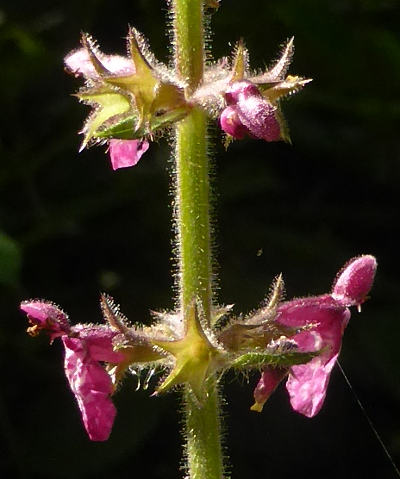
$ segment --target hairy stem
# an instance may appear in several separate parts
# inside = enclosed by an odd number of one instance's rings
[[[219,397],[215,380],[210,379],[208,383],[208,395],[207,399],[200,408],[194,399],[193,395],[190,391],[186,391],[185,396],[185,421],[186,451],[188,478],[193,479],[223,479],[223,465],[221,447],[221,437],[219,407]]]
[[[210,324],[212,297],[212,270],[211,263],[209,162],[207,154],[207,120],[205,114],[196,108],[176,126],[176,180],[175,209],[178,241],[179,285],[179,299],[181,311],[186,311],[194,298],[200,301],[206,321]],[[219,405],[219,399],[216,382],[211,378],[207,385],[207,398],[200,407],[189,389],[185,391],[185,405],[184,432],[186,443],[187,472],[190,479],[221,479],[223,475]],[[203,78],[204,60],[203,0],[173,0],[175,63],[176,72],[186,84],[186,95],[190,95]]]
[[[176,207],[178,238],[180,305],[184,312],[194,299],[199,298],[205,316],[209,323],[212,297],[211,284],[211,257],[210,234],[209,201],[209,164],[207,155],[206,132],[207,128],[205,114],[198,110],[194,110],[176,127],[176,172],[177,176],[176,187]]]

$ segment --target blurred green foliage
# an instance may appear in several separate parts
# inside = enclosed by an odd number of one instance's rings
[[[0,173],[0,290],[2,309],[0,352],[3,377],[0,398],[1,472],[17,478],[176,478],[180,460],[179,397],[173,393],[155,400],[146,391],[134,393],[135,379],[130,377],[115,399],[119,412],[112,437],[106,444],[91,444],[85,436],[74,400],[63,375],[61,345],[48,346],[46,337],[33,340],[24,334],[25,320],[17,310],[20,299],[42,296],[61,304],[75,322],[99,321],[98,295],[103,289],[112,294],[132,321],[149,321],[148,310],[174,307],[171,251],[170,158],[167,140],[154,144],[136,168],[112,172],[102,146],[77,154],[80,141],[77,134],[88,111],[69,95],[78,89],[78,82],[63,72],[63,56],[78,45],[80,30],[91,32],[106,52],[123,52],[128,23],[146,34],[158,59],[167,60],[165,25],[166,4],[163,0],[109,1],[102,0],[36,1],[16,0],[0,7],[1,92]],[[256,1],[222,0],[220,9],[213,16],[212,52],[217,57],[229,54],[236,40],[243,36],[251,52],[251,66],[260,68],[278,56],[278,45],[294,34],[297,48],[291,72],[314,78],[314,82],[284,106],[294,146],[250,141],[235,142],[225,154],[216,126],[211,128],[215,146],[216,237],[215,255],[219,273],[219,301],[236,304],[235,313],[246,312],[260,304],[274,275],[283,271],[289,297],[327,292],[337,270],[349,258],[360,253],[376,254],[380,266],[372,296],[359,318],[356,312],[346,332],[341,361],[381,436],[399,463],[400,459],[399,311],[399,222],[397,201],[400,176],[400,100],[398,92],[400,77],[400,6],[397,0],[286,0]],[[256,377],[237,382],[230,375],[225,382],[228,448],[233,464],[232,478],[263,477],[335,478],[396,477],[338,371],[332,377],[325,409],[312,421],[291,412],[285,390],[278,390],[262,414],[248,412]]]

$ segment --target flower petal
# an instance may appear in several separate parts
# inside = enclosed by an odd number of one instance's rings
[[[223,111],[220,117],[220,124],[223,131],[229,135],[236,139],[243,139],[246,135],[251,134],[247,127],[243,125],[240,119],[238,114],[237,107],[232,105],[233,106],[227,106]]]
[[[29,321],[32,326],[28,329],[28,333],[32,335],[38,334],[40,330],[45,330],[50,336],[51,342],[55,338],[69,333],[70,327],[68,317],[58,306],[51,302],[39,300],[29,300],[21,302],[20,309],[25,312],[28,316]]]
[[[281,324],[291,327],[298,327],[311,326],[312,330],[317,332],[322,336],[323,345],[328,343],[333,347],[337,348],[337,333],[341,335],[348,322],[350,316],[350,312],[346,307],[339,303],[330,295],[321,295],[321,296],[301,298],[296,299],[282,303],[277,309],[277,313],[276,320]],[[301,333],[292,338],[301,346]]]
[[[339,273],[333,287],[333,291],[332,296],[338,301],[345,306],[358,305],[358,306],[363,303],[372,286],[377,266],[377,261],[372,255],[364,255],[351,259]]]
[[[99,75],[93,64],[89,53],[86,48],[81,48],[71,52],[66,56],[64,61],[67,68],[70,72],[77,76],[81,75],[85,78],[94,80],[99,79]],[[98,59],[109,72],[115,74],[122,74],[127,75],[135,73],[135,68],[131,59],[117,55],[103,55],[97,52]]]
[[[145,140],[122,140],[112,139],[109,143],[109,148],[112,166],[113,170],[133,166],[137,164],[143,154],[147,151],[149,147],[149,143]]]
[[[243,125],[246,126],[255,137],[269,142],[281,140],[281,132],[279,123],[276,117],[276,112],[277,108],[261,97],[254,96],[239,101],[237,105],[238,107],[238,115]]]
[[[250,409],[255,411],[261,412],[265,403],[269,398],[279,384],[287,374],[287,369],[277,368],[269,368],[263,371],[260,379],[254,391],[253,395],[256,402]]]
[[[308,417],[313,417],[319,412],[325,399],[327,387],[330,379],[330,374],[338,356],[338,353],[329,358],[328,362],[322,357],[316,357],[308,363],[303,365],[293,366],[290,371],[289,377],[286,386],[290,396],[290,401],[294,410]]]
[[[77,400],[82,415],[82,419],[90,439],[94,441],[103,441],[107,440],[110,434],[116,413],[115,408],[110,398],[112,391],[112,386],[111,379],[107,373],[99,363],[91,358],[85,341],[78,338],[62,337],[65,348],[65,372],[71,388]]]
[[[247,133],[254,137],[268,141],[278,141],[282,139],[281,130],[276,114],[278,108],[273,105],[262,96],[256,85],[248,81],[240,81],[232,84],[225,94],[225,98],[228,105],[222,113],[220,121],[222,129],[235,138],[241,139]]]
[[[296,366],[292,366],[286,386],[290,396],[291,404],[294,410],[309,417],[316,415],[321,408],[325,398],[331,372],[340,351],[343,332],[350,318],[350,310],[336,302],[329,294],[315,297],[296,299],[282,304],[278,309],[277,321],[285,325],[294,327],[310,325],[312,330],[305,330],[291,338],[296,341],[300,350],[307,351],[326,348],[321,354],[306,364]]]
[[[95,361],[103,361],[115,364],[121,363],[124,359],[124,355],[120,352],[114,351],[112,339],[120,333],[116,330],[104,325],[77,325],[72,328],[73,333],[77,334],[82,341],[84,341],[90,358]]]

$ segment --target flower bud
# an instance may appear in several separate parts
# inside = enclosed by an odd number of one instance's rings
[[[365,300],[372,286],[377,266],[376,259],[370,255],[365,255],[351,259],[339,273],[333,286],[332,295],[336,300],[341,302],[347,306],[356,305],[361,305]]]
[[[240,81],[232,84],[230,88],[226,91],[225,96],[228,105],[222,112],[220,119],[221,126],[223,130],[234,138],[239,139],[243,138],[246,133],[256,138],[268,141],[279,141],[281,138],[281,132],[280,125],[276,116],[277,108],[264,98],[254,84],[248,81]]]

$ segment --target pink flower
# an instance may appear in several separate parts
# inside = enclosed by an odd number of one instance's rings
[[[277,387],[287,374],[287,370],[280,368],[271,368],[265,370],[262,374],[260,379],[254,391],[254,397],[256,402],[251,409],[256,411],[261,412],[262,408],[264,404]]]
[[[306,364],[297,365],[290,368],[286,387],[289,393],[291,404],[294,410],[308,417],[314,417],[320,410],[324,401],[331,371],[340,352],[343,333],[350,318],[349,306],[359,306],[365,299],[372,285],[377,265],[374,256],[365,255],[352,259],[339,274],[334,284],[332,293],[315,297],[295,299],[281,304],[277,310],[276,322],[293,328],[309,326],[310,330],[304,330],[292,337],[296,342],[300,351],[316,351],[322,349],[322,353]],[[274,370],[266,369],[263,374],[254,392],[256,403],[252,409],[261,410],[264,403],[272,393],[284,375],[277,374]]]
[[[34,336],[44,329],[49,334],[51,342],[57,337],[65,335],[69,333],[71,328],[67,315],[57,306],[53,303],[39,300],[29,300],[21,302],[20,309],[27,314],[29,323],[31,325],[27,330],[30,335]]]
[[[242,139],[246,134],[252,137],[269,141],[279,141],[281,138],[281,130],[277,115],[277,107],[265,99],[257,88],[257,86],[249,81],[239,81],[232,84],[225,93],[225,97],[227,104],[220,117],[221,128],[232,137],[236,139]]]
[[[113,170],[132,166],[136,165],[142,156],[149,148],[149,143],[145,140],[123,140],[113,139],[109,141],[109,149],[111,160]]]
[[[100,80],[100,75],[96,70],[88,48],[84,47],[73,51],[66,56],[64,60],[67,70],[76,76],[82,76],[86,79],[96,80]],[[122,74],[127,75],[135,73],[135,67],[133,62],[130,58],[117,55],[105,55],[96,49],[96,56],[106,70],[113,74]]]
[[[64,336],[62,340],[65,348],[65,357],[64,364],[66,376],[80,408],[83,422],[90,439],[94,441],[104,441],[108,439],[111,431],[116,413],[115,407],[110,399],[113,389],[111,378],[99,362],[101,358],[108,361],[111,354],[116,355],[121,353],[113,353],[111,340],[107,342],[100,340],[98,344],[93,344],[92,340]],[[97,351],[93,355],[93,349]]]
[[[111,378],[101,363],[106,362],[115,365],[123,361],[124,357],[122,353],[114,351],[112,340],[119,332],[107,326],[83,325],[70,326],[67,316],[55,305],[49,302],[34,300],[21,303],[21,309],[28,314],[28,319],[35,329],[27,332],[37,334],[40,329],[46,330],[50,336],[51,340],[61,336],[65,349],[65,371],[68,381],[78,403],[81,412],[84,425],[91,440],[96,441],[104,441],[109,438],[116,412],[110,397],[113,392],[113,388]]]

